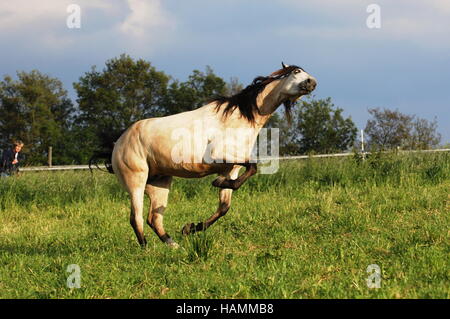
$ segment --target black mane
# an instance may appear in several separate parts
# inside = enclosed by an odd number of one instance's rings
[[[227,104],[226,105],[223,111],[223,116],[227,116],[232,113],[237,108],[238,108],[242,116],[252,123],[255,121],[255,112],[256,114],[260,111],[257,106],[257,97],[269,83],[275,80],[283,78],[290,74],[294,69],[301,69],[297,66],[289,66],[274,72],[269,76],[265,77],[261,76],[255,78],[251,84],[235,95],[227,97],[225,96],[218,96],[209,102],[216,102],[216,111],[218,112],[223,104]],[[290,103],[285,103],[286,109],[288,112],[290,108]]]

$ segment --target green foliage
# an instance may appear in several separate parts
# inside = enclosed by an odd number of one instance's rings
[[[300,152],[305,153],[313,151],[319,153],[328,153],[347,150],[352,147],[356,138],[357,129],[351,118],[344,118],[342,114],[343,109],[334,107],[331,98],[315,100],[311,99],[303,101],[300,106],[297,125],[301,137],[299,142],[300,146]]]
[[[192,74],[189,76],[187,81],[183,82],[175,81],[170,84],[164,104],[165,113],[166,115],[178,113],[195,109],[201,107],[209,100],[217,96],[226,94],[227,90],[227,85],[224,80],[214,74],[213,70],[208,66],[205,73],[195,69]],[[237,84],[230,83],[230,89],[232,90]]]
[[[276,112],[268,124],[268,127],[276,127],[280,128],[280,154],[293,155],[313,153],[329,153],[345,151],[351,148],[354,144],[356,137],[357,129],[351,118],[344,118],[342,114],[343,109],[334,106],[330,98],[324,99],[315,99],[311,97],[301,101],[292,111],[292,123],[290,124]]]
[[[397,110],[393,110],[376,108],[371,108],[368,113],[373,117],[367,121],[365,132],[368,138],[367,143],[372,150],[381,149],[394,149],[398,148],[407,149],[429,149],[438,145],[440,141],[441,137],[437,130],[437,124],[436,120],[432,121],[417,117],[413,115],[404,114]]]
[[[302,161],[283,161],[278,173],[270,175],[255,175],[233,195],[232,207],[227,214],[204,233],[185,238],[179,231],[187,223],[205,221],[217,208],[217,190],[210,185],[213,176],[200,179],[176,179],[173,184],[164,220],[165,228],[181,246],[177,251],[164,246],[149,227],[145,228],[148,244],[147,249],[141,249],[129,224],[129,198],[114,176],[100,172],[65,172],[25,173],[15,178],[0,179],[0,298],[444,298],[449,299],[448,226],[450,222],[448,211],[448,190],[450,186],[450,154],[425,154],[377,153],[364,161],[353,158],[312,158]],[[368,289],[366,266],[377,263],[381,269],[381,289]],[[69,264],[79,264],[81,272],[81,289],[69,289],[66,285]],[[145,216],[149,205],[146,199]]]
[[[187,244],[186,251],[187,249],[187,261],[192,262],[200,260],[205,261],[212,256],[211,255],[214,243],[213,237],[209,236],[207,232],[201,232],[199,233],[195,233],[192,235],[187,237],[185,241]]]
[[[30,72],[17,72],[17,81],[6,75],[0,85],[0,125],[1,129],[0,144],[1,148],[11,147],[11,139],[21,139],[25,144],[23,151],[27,156],[27,164],[37,164],[46,162],[47,147],[65,144],[65,140],[73,119],[74,111],[72,103],[67,96],[67,91],[63,89],[62,83],[57,79],[34,70]],[[64,162],[63,158],[57,153],[54,157],[54,164]]]

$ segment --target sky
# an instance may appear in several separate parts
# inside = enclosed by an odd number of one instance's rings
[[[269,0],[56,0],[0,0],[0,76],[15,75],[17,71],[28,71],[35,69],[60,79],[74,101],[76,96],[72,85],[95,64],[101,70],[106,61],[123,53],[150,61],[152,65],[179,80],[185,80],[194,69],[203,70],[209,65],[218,76],[226,80],[236,77],[246,86],[257,76],[266,75],[280,68],[282,62],[298,65],[317,78],[316,98],[330,97],[335,105],[344,109],[344,114],[351,117],[361,130],[369,118],[368,109],[375,107],[394,109],[430,120],[437,119],[442,144],[450,142],[450,1],[446,0]],[[80,7],[80,28],[68,28],[67,21],[72,14],[71,3]]]

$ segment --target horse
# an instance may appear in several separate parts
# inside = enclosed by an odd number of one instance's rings
[[[266,76],[258,76],[251,84],[235,95],[227,97],[223,96],[216,97],[203,106],[193,110],[163,117],[143,119],[134,123],[118,138],[113,148],[109,170],[117,176],[119,182],[129,194],[131,201],[130,223],[141,246],[145,247],[143,208],[145,194],[149,197],[151,203],[147,223],[163,243],[175,248],[180,247],[164,229],[163,218],[173,177],[198,178],[213,174],[219,175],[211,184],[219,189],[219,204],[215,213],[203,222],[186,224],[182,229],[182,234],[187,235],[200,231],[204,231],[227,213],[231,205],[232,192],[238,189],[252,176],[257,172],[257,164],[250,159],[251,150],[261,129],[280,105],[284,104],[288,116],[296,100],[312,92],[317,84],[316,79],[298,66],[282,64],[282,68]],[[180,148],[179,139],[188,135],[194,135],[198,125],[208,128],[207,133],[197,134],[193,147]],[[234,129],[247,129],[251,132],[245,142],[238,139],[229,138],[225,133]],[[246,171],[239,176],[239,170],[244,167]]]

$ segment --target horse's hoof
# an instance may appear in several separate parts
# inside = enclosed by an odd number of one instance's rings
[[[185,237],[186,236],[192,233],[195,228],[195,224],[193,223],[189,223],[191,224],[186,224],[182,229],[182,233]]]
[[[139,244],[141,248],[145,249],[147,246],[147,242],[145,238],[141,239],[143,240],[139,240]]]

